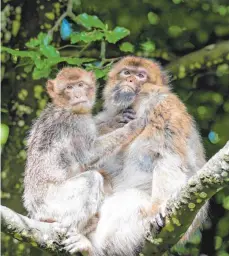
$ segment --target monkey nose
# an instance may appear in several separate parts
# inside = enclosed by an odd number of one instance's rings
[[[127,80],[127,82],[132,83],[134,82],[134,78],[133,77],[129,77],[125,80]]]

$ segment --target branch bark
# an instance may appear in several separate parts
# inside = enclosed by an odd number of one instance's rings
[[[186,55],[169,63],[165,68],[170,72],[173,74],[173,78],[174,80],[181,79],[200,70],[205,70],[223,63],[229,63],[229,41],[226,41],[215,44],[209,45],[205,47],[204,48],[194,52]]]
[[[186,185],[176,197],[172,198],[169,201],[166,208],[166,226],[154,237],[150,236],[146,238],[146,242],[143,251],[143,255],[147,256],[152,255],[161,255],[171,247],[177,243],[182,235],[188,228],[196,215],[205,202],[221,189],[229,184],[229,140],[224,148],[212,157],[196,175],[192,177]],[[68,255],[64,252],[62,252],[62,246],[60,245],[61,237],[60,238],[54,228],[55,223],[52,224],[39,222],[28,218],[17,213],[4,206],[1,206],[1,213],[2,231],[23,242],[27,242],[31,245],[47,251],[58,253],[64,255]]]
[[[19,214],[4,206],[0,206],[1,220],[1,226],[2,230],[1,231],[7,234],[20,241],[29,243],[31,246],[39,248],[53,253],[57,253],[63,255],[69,255],[68,253],[62,252],[63,248],[60,243],[62,238],[63,237],[59,236],[55,229],[56,223],[50,223],[40,222],[29,218],[20,214]]]
[[[147,238],[145,246],[142,253],[147,256],[150,255],[161,255],[180,240],[181,237],[186,231],[192,222],[194,218],[200,209],[206,202],[209,199],[217,192],[224,187],[229,184],[229,140],[226,145],[205,164],[197,174],[190,179],[186,185],[176,197],[169,200],[166,206],[166,225],[156,236]]]

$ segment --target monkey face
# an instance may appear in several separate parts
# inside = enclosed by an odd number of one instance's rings
[[[49,94],[53,100],[53,103],[58,106],[70,109],[76,113],[81,114],[91,112],[95,99],[95,79],[93,74],[84,70],[77,68],[65,68],[61,70],[61,71],[54,80],[49,80],[47,84],[47,89]]]
[[[143,70],[137,70],[133,68],[129,67],[130,68],[125,68],[120,71],[116,76],[117,82],[113,89],[112,90],[111,97],[114,104],[123,107],[127,107],[131,105],[134,101],[140,90],[143,83],[147,81],[147,73]]]
[[[111,70],[108,76],[108,81],[104,91],[105,104],[108,109],[112,105],[120,109],[123,109],[132,105],[140,95],[147,95],[152,91],[154,86],[159,86],[163,85],[163,79],[161,70],[158,64],[150,60],[138,57],[128,56],[117,62]]]

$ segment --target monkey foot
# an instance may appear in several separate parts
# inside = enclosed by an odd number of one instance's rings
[[[66,236],[67,232],[68,232],[69,228],[64,226],[60,223],[57,222],[52,224],[53,226],[53,230],[61,237],[62,237]]]
[[[71,232],[69,233],[68,234],[68,238],[63,241],[62,244],[64,245],[64,249],[67,251],[71,254],[77,253],[78,252],[85,253],[85,252],[89,254],[87,255],[90,255],[92,251],[92,246],[90,241],[84,236],[80,234],[72,234],[72,232]]]

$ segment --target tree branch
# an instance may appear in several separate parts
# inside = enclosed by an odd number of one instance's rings
[[[209,199],[217,192],[225,186],[229,184],[229,140],[226,145],[204,165],[198,173],[190,179],[186,185],[177,196],[168,201],[166,208],[166,226],[153,238],[148,236],[143,252],[145,256],[152,255],[160,255],[178,242],[183,234],[184,234],[192,222],[194,218],[200,209],[206,202]]]
[[[215,44],[209,45],[205,47],[204,48],[194,52],[186,55],[185,56],[175,60],[170,63],[165,67],[166,69],[167,70],[173,74],[173,78],[174,80],[181,79],[200,70],[205,70],[223,63],[229,63],[229,41],[225,41]]]
[[[143,253],[145,256],[152,255],[160,255],[178,242],[182,235],[188,228],[192,222],[195,216],[206,201],[214,195],[218,191],[228,184],[229,184],[229,141],[216,155],[211,158],[197,174],[190,179],[186,185],[177,196],[168,201],[166,208],[166,225],[156,236],[152,237],[151,236],[147,237]],[[16,213],[8,208],[1,205],[1,211],[2,231],[21,241],[30,243],[30,245],[52,252],[56,252],[60,253],[62,248],[60,244],[61,239],[55,231],[54,227],[55,223],[52,224],[36,221]]]
[[[60,244],[61,238],[56,231],[55,227],[56,223],[50,223],[40,222],[19,214],[4,206],[0,207],[1,218],[1,222],[2,232],[3,232],[11,236],[20,241],[29,243],[31,246],[40,248],[53,253],[63,253],[60,255],[69,255],[60,251],[64,248]]]

